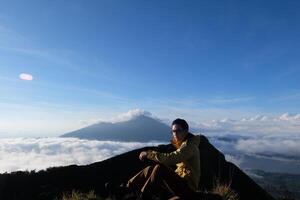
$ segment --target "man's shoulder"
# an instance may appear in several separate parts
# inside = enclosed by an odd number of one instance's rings
[[[205,147],[205,144],[209,143],[209,141],[207,137],[201,133],[195,134],[188,133],[190,134],[190,135],[186,142],[189,144],[194,144],[200,147],[200,145],[204,145]]]
[[[189,133],[189,136],[187,140],[186,141],[186,145],[194,145],[199,146],[201,138],[201,137],[200,135],[196,135]]]

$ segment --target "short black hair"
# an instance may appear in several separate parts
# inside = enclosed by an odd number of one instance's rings
[[[183,129],[188,131],[189,130],[189,126],[187,122],[183,119],[178,118],[176,119],[172,122],[172,126],[176,124],[176,125],[180,125],[181,129],[182,127]]]

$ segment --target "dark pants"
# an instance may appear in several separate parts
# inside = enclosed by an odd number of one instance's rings
[[[181,199],[191,199],[195,198],[195,193],[188,185],[185,180],[175,173],[172,169],[161,164],[157,164],[154,166],[149,166],[145,168],[139,172],[127,182],[127,187],[139,191],[143,194],[159,194],[163,191],[168,191],[171,196],[177,196]]]

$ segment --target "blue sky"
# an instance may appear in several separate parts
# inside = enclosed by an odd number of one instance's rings
[[[76,129],[83,126],[85,120],[108,119],[116,115],[136,108],[148,111],[161,118],[184,117],[195,122],[226,118],[238,119],[259,115],[280,115],[284,113],[300,114],[300,16],[299,12],[300,2],[296,1],[164,1],[126,1],[102,0],[100,1],[1,1],[0,13],[0,133],[2,137],[29,135],[59,135],[67,131]],[[18,78],[23,73],[33,75],[33,80],[28,81]]]

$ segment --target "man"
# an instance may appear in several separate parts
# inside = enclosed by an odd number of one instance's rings
[[[192,199],[196,190],[197,190],[200,176],[200,155],[199,150],[200,136],[191,134],[189,130],[188,124],[185,120],[177,118],[172,123],[172,138],[171,143],[175,146],[176,150],[170,153],[164,153],[150,150],[141,152],[139,156],[140,160],[148,159],[157,162],[157,164],[153,166],[149,166],[145,168],[138,173],[127,182],[127,187],[141,192],[143,199],[153,199],[152,196],[159,194],[162,188],[168,189],[175,197],[186,199]],[[176,169],[174,172],[171,167],[176,164]]]

